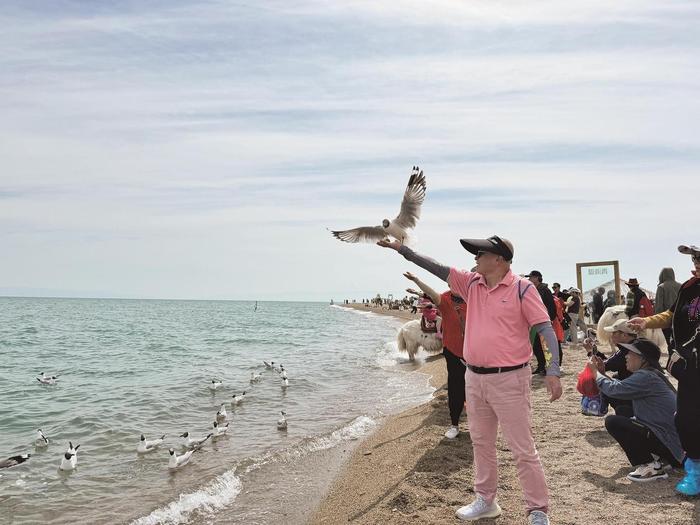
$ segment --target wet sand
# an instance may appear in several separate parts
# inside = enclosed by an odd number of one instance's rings
[[[420,370],[432,375],[433,384],[439,388],[430,402],[388,418],[378,429],[355,448],[311,520],[312,525],[347,523],[368,524],[418,524],[459,523],[454,514],[455,510],[473,499],[473,457],[466,416],[462,415],[461,433],[456,440],[448,440],[442,436],[449,423],[445,386],[446,374],[444,361],[440,358],[428,361]],[[580,396],[575,388],[577,373],[583,368],[586,358],[583,350],[564,350],[563,398],[550,404],[542,379],[533,379],[533,426],[538,449],[544,464],[551,495],[550,517],[553,524],[641,524],[688,525],[700,523],[700,499],[685,499],[675,494],[673,488],[683,475],[679,470],[672,471],[668,479],[645,483],[632,483],[624,477],[632,470],[621,449],[605,431],[603,419],[580,415]],[[498,445],[499,469],[499,502],[504,511],[500,518],[478,521],[484,524],[526,524],[522,495],[512,457],[504,441],[499,437]]]

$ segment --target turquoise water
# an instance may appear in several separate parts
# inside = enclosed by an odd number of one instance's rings
[[[289,509],[271,510],[281,495],[264,489],[273,480],[299,478],[295,483],[277,483],[304,506],[304,490],[318,492],[312,481],[314,460],[335,447],[343,446],[371,431],[381,416],[427,399],[431,391],[425,376],[414,371],[397,352],[394,341],[400,321],[317,303],[260,302],[256,313],[251,302],[0,298],[0,458],[28,452],[33,456],[21,466],[0,470],[0,518],[3,523],[200,523],[211,522],[279,523]],[[227,436],[206,444],[184,468],[173,473],[167,469],[169,446],[182,451],[180,434],[206,435],[222,402],[226,404],[231,428]],[[69,440],[80,445],[77,470],[68,474],[56,470]],[[166,433],[165,446],[145,456],[136,454],[139,434],[152,438]],[[264,370],[263,359],[283,364],[289,376],[289,389],[283,390],[277,372]],[[35,429],[41,428],[50,440],[48,449],[34,449]],[[42,385],[34,378],[42,372],[60,377],[56,386]],[[280,410],[285,410],[290,424],[286,433],[276,430]],[[232,394],[247,390],[245,402],[235,409],[229,404]],[[208,388],[212,378],[222,379],[224,385],[214,393]],[[263,373],[262,382],[250,385],[250,372]],[[246,494],[258,494],[253,502]]]

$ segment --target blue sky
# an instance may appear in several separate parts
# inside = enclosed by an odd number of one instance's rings
[[[660,267],[671,265],[684,280],[691,262],[674,251],[679,243],[700,241],[696,227],[700,58],[700,6],[695,2],[515,2],[441,1],[247,2],[6,2],[0,15],[0,175],[0,293],[168,298],[337,300],[400,291],[407,285],[400,272],[411,268],[396,255],[376,247],[340,244],[326,230],[378,223],[395,215],[412,165],[419,164],[427,176],[428,194],[416,235],[416,249],[459,267],[472,266],[456,239],[501,234],[516,243],[515,271],[542,270],[546,281],[575,284],[575,262],[619,259],[623,276],[635,276],[653,290]]]

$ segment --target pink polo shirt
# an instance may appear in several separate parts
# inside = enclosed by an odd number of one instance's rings
[[[529,332],[531,326],[550,321],[548,313],[535,286],[528,281],[515,276],[510,270],[493,289],[488,288],[484,277],[477,273],[464,271],[451,268],[448,283],[452,291],[464,299],[467,307],[465,324],[464,359],[470,365],[484,367],[502,367],[518,365],[529,361],[532,354]],[[521,302],[519,298],[519,281],[520,290],[524,291]]]

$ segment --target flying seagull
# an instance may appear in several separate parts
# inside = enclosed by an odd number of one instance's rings
[[[414,228],[420,216],[420,209],[425,197],[426,183],[423,172],[415,165],[405,191],[398,216],[392,221],[385,218],[380,226],[365,226],[347,230],[330,232],[339,240],[350,243],[365,242],[374,242],[391,237],[404,244],[408,236],[408,230]]]

